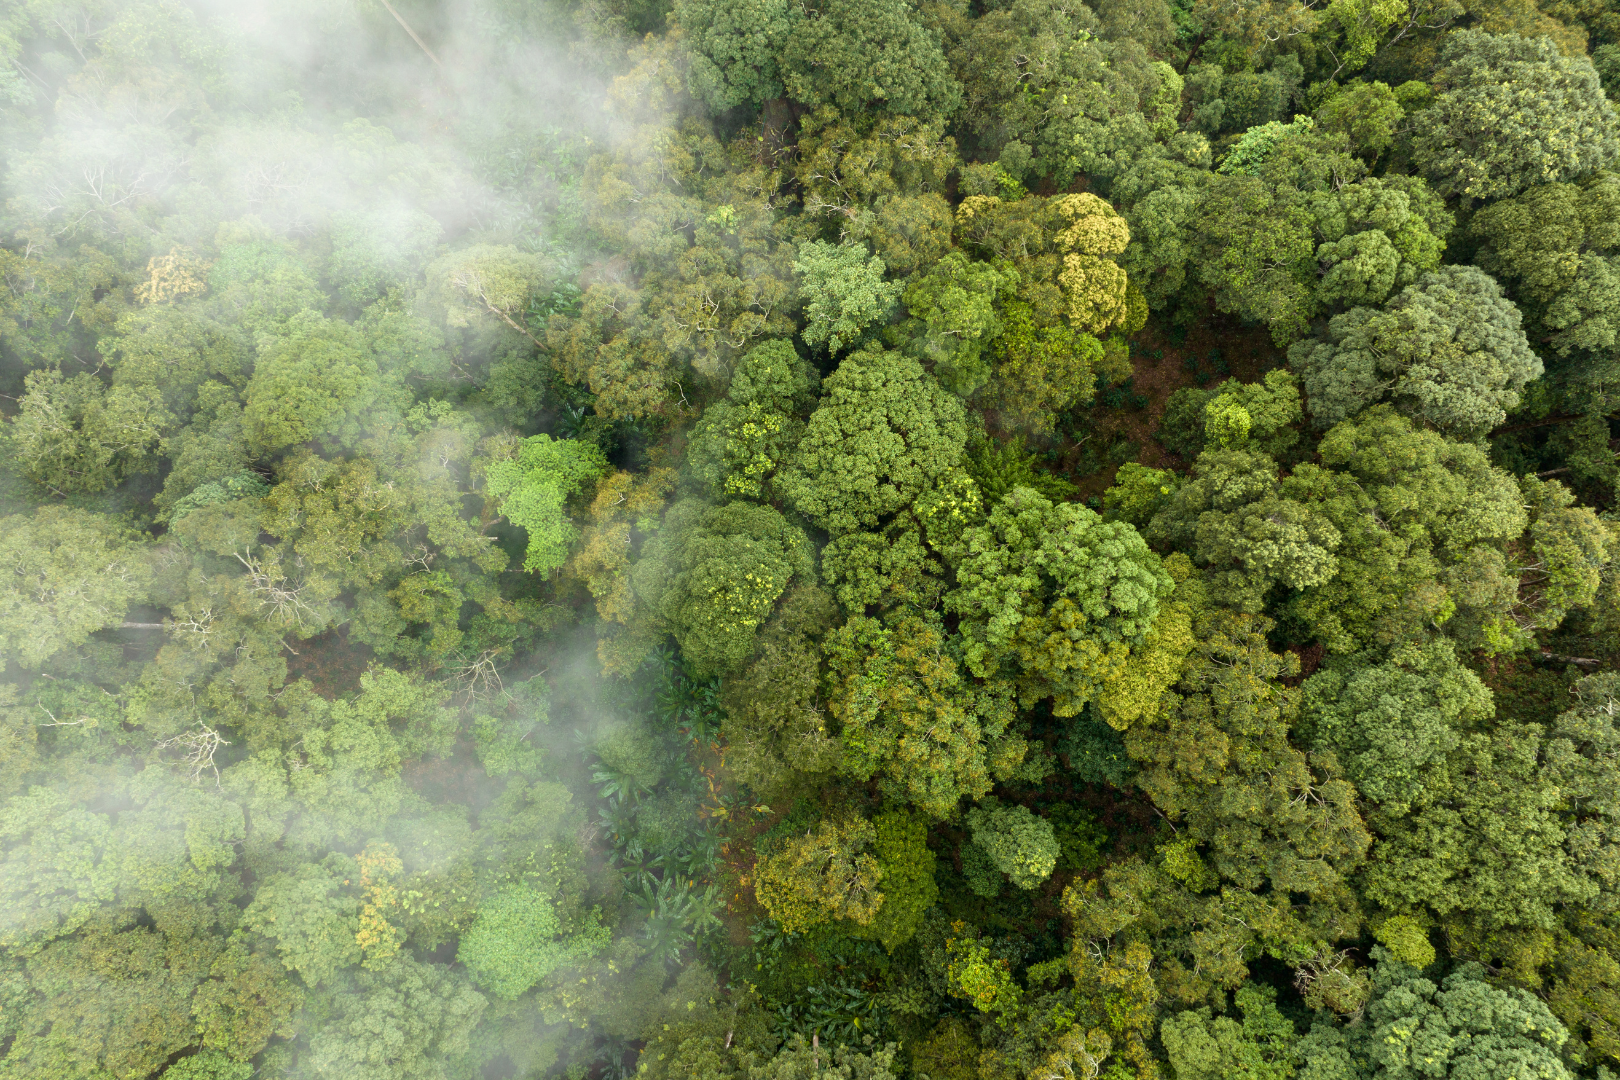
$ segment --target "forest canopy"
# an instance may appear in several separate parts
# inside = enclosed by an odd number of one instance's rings
[[[1620,11],[1610,0],[765,0],[11,0],[0,21],[0,1080],[1616,1080],[1620,1053]]]

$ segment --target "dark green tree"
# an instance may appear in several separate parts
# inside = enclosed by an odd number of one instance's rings
[[[911,504],[960,461],[967,435],[964,410],[956,398],[942,390],[915,360],[897,353],[865,349],[844,358],[836,372],[824,381],[822,402],[812,415],[796,455],[779,480],[783,491],[796,508],[820,526],[835,534],[873,528]]]
[[[911,6],[899,0],[819,0],[787,40],[781,60],[782,78],[789,96],[812,106],[832,104],[849,117],[872,111],[909,116],[948,115],[956,110],[962,93],[948,66],[938,38],[919,21]]]

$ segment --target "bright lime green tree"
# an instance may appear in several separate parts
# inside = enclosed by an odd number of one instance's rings
[[[605,947],[608,932],[594,922],[577,933],[565,934],[551,898],[528,886],[509,886],[484,901],[472,926],[461,936],[456,959],[468,969],[476,982],[501,999],[515,999],[560,967],[587,959]]]
[[[555,440],[544,434],[525,439],[513,457],[491,463],[486,470],[486,491],[499,502],[500,513],[529,534],[524,569],[546,576],[566,563],[569,547],[578,534],[565,509],[566,501],[607,471],[607,463],[598,446],[578,440]]]

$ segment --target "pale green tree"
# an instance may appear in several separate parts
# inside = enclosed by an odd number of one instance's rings
[[[1507,547],[1522,535],[1528,523],[1523,497],[1513,479],[1493,466],[1481,447],[1452,441],[1437,432],[1419,429],[1388,405],[1377,405],[1332,428],[1318,446],[1322,465],[1303,464],[1279,484],[1278,494],[1327,522],[1340,538],[1332,553],[1338,568],[1329,580],[1314,582],[1288,601],[1290,611],[1305,622],[1335,653],[1415,639],[1437,625],[1467,647],[1516,648],[1521,641],[1510,614],[1516,602],[1519,576],[1509,568]]]
[[[560,967],[588,959],[607,944],[607,930],[594,923],[574,934],[565,934],[551,898],[528,886],[510,886],[483,901],[473,924],[461,935],[456,959],[468,969],[476,982],[501,999],[516,999]]]
[[[362,954],[356,936],[359,930],[359,900],[355,891],[345,890],[345,882],[325,867],[307,863],[294,872],[274,876],[262,885],[243,917],[243,927],[272,940],[285,968],[298,974],[308,987],[332,981],[341,971],[359,963]]]
[[[479,244],[449,254],[428,266],[425,300],[448,326],[459,328],[474,325],[476,320],[494,321],[534,341],[535,335],[527,324],[530,299],[550,291],[554,270],[543,257],[508,245]]]
[[[865,329],[888,318],[901,294],[902,284],[884,281],[884,260],[870,254],[862,243],[845,243],[836,245],[818,240],[801,245],[792,269],[801,276],[800,291],[806,301],[806,323],[801,335],[808,345],[825,346],[834,354],[857,342]]]
[[[1316,119],[1321,130],[1346,133],[1356,150],[1371,160],[1390,148],[1406,114],[1394,91],[1385,82],[1366,82],[1358,80],[1342,87],[1317,108]]]
[[[85,643],[94,632],[120,623],[131,605],[145,596],[152,574],[138,535],[122,523],[99,513],[46,505],[29,514],[0,517],[0,566],[5,568],[5,586],[0,591],[0,651],[26,664],[37,665],[62,648]]]
[[[897,1080],[893,1069],[900,1051],[899,1043],[889,1043],[881,1047],[868,1046],[862,1051],[841,1043],[824,1048],[818,1040],[808,1043],[802,1033],[795,1033],[785,1046],[765,1063],[748,1065],[747,1080]]]
[[[1485,199],[1513,196],[1535,184],[1566,181],[1609,165],[1620,152],[1620,125],[1589,59],[1564,57],[1550,39],[1462,30],[1447,35],[1442,46],[1434,100],[1414,116],[1413,161],[1442,194]]]
[[[1481,242],[1478,265],[1508,284],[1531,325],[1543,331],[1554,351],[1562,356],[1574,350],[1602,351],[1613,347],[1620,328],[1620,269],[1615,260],[1620,244],[1620,176],[1604,170],[1578,183],[1537,184],[1517,195],[1486,206],[1470,220],[1469,232]]]
[[[911,338],[914,353],[929,364],[942,386],[966,397],[990,379],[990,365],[986,347],[1002,331],[996,303],[1011,298],[1019,277],[1010,265],[971,261],[959,251],[952,251],[908,284],[903,298],[911,320],[897,331]]]
[[[1203,849],[1196,853],[1216,878],[1248,891],[1268,889],[1311,898],[1310,920],[1332,923],[1355,905],[1347,884],[1373,842],[1356,806],[1356,792],[1332,759],[1300,750],[1289,738],[1300,719],[1301,695],[1283,682],[1299,672],[1293,654],[1273,652],[1264,637],[1274,624],[1263,617],[1214,612],[1199,619],[1177,682],[1124,731],[1124,749],[1141,768],[1134,779],[1177,829],[1181,842]]]
[[[82,373],[67,378],[55,367],[28,372],[18,414],[7,423],[5,431],[20,472],[42,487],[62,494],[98,492],[116,485],[131,476],[157,467],[162,439],[175,426],[175,419],[155,393],[125,386],[110,387],[94,374]]]
[[[446,966],[422,963],[403,955],[384,971],[358,973],[351,984],[333,995],[329,1018],[310,1038],[308,1065],[313,1074],[325,1080],[430,1080],[467,1065],[471,1036],[488,1002],[468,985],[464,976]]]
[[[1475,267],[1449,266],[1432,272],[1394,298],[1382,311],[1359,307],[1332,318],[1326,339],[1297,342],[1289,351],[1290,361],[1302,377],[1316,423],[1326,428],[1381,400],[1391,400],[1399,410],[1454,434],[1479,435],[1500,424],[1519,403],[1525,386],[1542,375],[1543,367],[1525,339],[1519,312],[1490,277]]]
[[[1276,585],[1295,590],[1328,583],[1338,572],[1337,552],[1342,534],[1329,517],[1297,498],[1290,498],[1279,478],[1276,462],[1267,455],[1242,447],[1234,449],[1208,449],[1198,456],[1191,479],[1175,487],[1148,526],[1148,534],[1188,550],[1195,561],[1209,569],[1208,581],[1214,599],[1243,611],[1259,612]]]
[[[351,442],[359,437],[364,417],[384,399],[385,389],[376,357],[370,353],[359,330],[344,322],[306,311],[292,317],[273,335],[261,340],[258,359],[245,393],[242,428],[250,446],[264,454],[325,437]]]

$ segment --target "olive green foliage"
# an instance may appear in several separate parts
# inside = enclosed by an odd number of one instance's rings
[[[870,1035],[864,1042],[866,1053],[841,1043],[824,1049],[818,1039],[808,1045],[802,1033],[795,1033],[784,1047],[766,1063],[748,1066],[748,1080],[895,1080],[896,1074],[892,1069],[898,1050],[898,1044],[890,1043],[874,1049]]]
[[[1104,494],[1102,499],[1105,516],[1125,521],[1142,531],[1164,505],[1180,482],[1177,475],[1167,470],[1151,468],[1129,461],[1117,470],[1114,482]]]
[[[544,258],[509,245],[478,244],[458,251],[427,267],[426,299],[450,327],[466,327],[481,319],[495,319],[520,333],[529,334],[519,321],[526,319],[531,297],[550,291],[551,269]]]
[[[1531,350],[1521,327],[1520,313],[1490,277],[1473,267],[1444,267],[1398,294],[1381,312],[1359,307],[1333,318],[1326,341],[1299,342],[1290,349],[1290,360],[1301,373],[1316,423],[1326,428],[1379,401],[1389,399],[1402,411],[1450,433],[1479,435],[1502,422],[1519,404],[1524,387],[1542,374],[1542,363]]]
[[[1442,47],[1434,100],[1415,116],[1414,161],[1442,194],[1484,199],[1513,196],[1535,184],[1566,181],[1609,165],[1620,152],[1615,111],[1604,95],[1589,59],[1563,57],[1550,40],[1474,30],[1449,34]]]
[[[1290,497],[1287,485],[1279,480],[1276,462],[1267,455],[1248,449],[1209,449],[1198,456],[1192,479],[1176,488],[1148,526],[1148,535],[1190,548],[1196,561],[1209,568],[1208,583],[1215,598],[1240,610],[1258,612],[1275,586],[1300,589],[1331,583],[1340,569],[1336,553],[1343,537],[1332,519],[1304,500]]]
[[[1469,643],[1493,640],[1510,647],[1514,632],[1507,617],[1518,583],[1507,571],[1503,546],[1521,536],[1528,521],[1513,480],[1494,468],[1478,447],[1451,442],[1437,433],[1417,429],[1388,406],[1376,406],[1330,430],[1318,448],[1324,466],[1303,465],[1281,485],[1281,494],[1324,518],[1341,539],[1332,552],[1339,570],[1329,581],[1315,583],[1292,604],[1333,651],[1352,652],[1364,646],[1393,643],[1417,636],[1417,627],[1436,621]]]
[[[909,616],[888,627],[866,617],[855,617],[830,635],[826,645],[830,667],[829,707],[841,726],[845,770],[862,781],[878,776],[883,789],[940,820],[953,814],[961,797],[977,798],[990,791],[993,776],[1005,779],[1024,758],[1025,740],[1009,731],[1014,715],[1011,687],[1002,682],[975,683],[946,645],[945,631],[937,618]]]
[[[576,440],[553,440],[549,435],[536,435],[524,441],[511,458],[490,463],[486,470],[486,491],[499,502],[500,513],[529,534],[523,569],[546,576],[562,566],[577,532],[567,516],[564,503],[585,485],[603,475],[608,465],[596,445]]]
[[[175,420],[159,402],[126,386],[110,388],[94,374],[80,373],[68,378],[55,368],[28,372],[18,414],[7,426],[9,445],[23,474],[43,488],[60,493],[98,492],[155,466],[159,443]]]
[[[248,1062],[233,1061],[218,1051],[210,1050],[181,1059],[162,1074],[175,1080],[250,1080],[254,1067]]]
[[[951,172],[958,162],[955,139],[946,133],[947,123],[939,116],[850,115],[826,105],[804,117],[792,176],[803,187],[802,201],[808,223],[823,222],[843,241],[869,241],[891,275],[910,276],[945,254],[951,246],[952,210],[943,195]]]
[[[1527,606],[1538,608],[1536,624],[1547,628],[1557,627],[1571,609],[1587,607],[1595,602],[1614,551],[1614,537],[1590,508],[1577,506],[1571,492],[1556,480],[1542,481],[1528,477],[1520,482],[1533,518],[1527,534],[1536,563],[1521,582],[1520,599]]]
[[[1324,130],[1346,134],[1358,153],[1374,159],[1390,148],[1406,117],[1406,113],[1396,93],[1386,83],[1357,81],[1345,85],[1325,101],[1316,111],[1317,124]]]
[[[942,390],[915,360],[897,353],[865,349],[849,355],[823,383],[823,398],[808,422],[807,431],[780,482],[787,498],[812,521],[834,534],[872,528],[913,503],[928,488],[959,463],[968,436],[964,411],[956,398]]]
[[[860,816],[824,819],[800,835],[787,838],[756,864],[756,895],[768,914],[784,929],[796,933],[833,919],[846,919],[863,926],[871,926],[886,897],[880,889],[883,873],[877,858],[868,850],[878,838],[873,824]]]
[[[973,19],[941,14],[948,58],[963,87],[963,124],[976,134],[1008,149],[1000,153],[1017,178],[1033,175],[1051,176],[1061,191],[1077,173],[1107,178],[1150,143],[1171,90],[1144,50],[1131,41],[1104,41],[1092,12],[1042,0],[1018,0]],[[1144,104],[1154,117],[1143,116]],[[1008,152],[1016,144],[1023,152]]]
[[[1356,792],[1329,757],[1300,751],[1288,738],[1300,718],[1300,692],[1281,683],[1298,669],[1290,654],[1277,655],[1265,643],[1266,620],[1225,616],[1204,621],[1173,691],[1125,732],[1125,750],[1142,768],[1135,782],[1151,795],[1155,804],[1177,824],[1184,843],[1207,847],[1205,854],[1217,877],[1251,891],[1269,881],[1271,888],[1310,895],[1324,905],[1345,903],[1346,879],[1363,859],[1372,841],[1356,809]]]
[[[823,589],[801,586],[789,591],[778,611],[760,632],[756,653],[742,670],[722,682],[720,700],[725,712],[720,725],[728,743],[728,768],[756,792],[773,800],[808,777],[823,778],[835,771],[843,757],[841,744],[829,731],[820,697],[822,656],[818,636],[837,619],[836,603]]]
[[[1104,357],[1104,347],[1096,337],[1063,324],[1038,326],[1028,305],[1014,300],[1005,307],[1002,332],[993,343],[996,376],[995,397],[1013,421],[1037,433],[1050,433],[1056,413],[1073,406],[1087,404],[1093,399],[1097,368]]]
[[[357,963],[361,953],[355,937],[359,928],[357,898],[342,891],[342,883],[325,867],[305,866],[293,874],[276,876],[262,887],[244,916],[244,927],[271,938],[284,965],[312,987],[331,980],[339,970]]]
[[[252,379],[245,390],[243,433],[253,447],[264,453],[324,437],[350,441],[358,437],[361,420],[377,403],[383,392],[381,368],[359,332],[352,325],[305,311],[291,318],[262,344]]]
[[[1453,219],[1439,197],[1420,180],[1410,177],[1364,177],[1365,166],[1347,153],[1343,137],[1305,132],[1277,142],[1266,160],[1253,171],[1215,176],[1200,200],[1178,208],[1178,233],[1156,240],[1162,251],[1152,261],[1195,259],[1198,278],[1222,310],[1268,323],[1275,343],[1283,345],[1301,335],[1318,312],[1341,305],[1376,303],[1438,266]]]
[[[316,1075],[323,1077],[353,1076],[365,1080],[384,1080],[392,1077],[431,1078],[463,1063],[470,1049],[470,1037],[487,1006],[487,1000],[466,984],[464,977],[451,970],[402,957],[383,972],[358,974],[351,989],[333,995],[331,1017],[310,1040],[310,1064]]]
[[[62,648],[85,643],[93,632],[121,622],[130,605],[144,597],[150,577],[149,564],[136,535],[114,519],[85,511],[45,505],[31,514],[0,517],[0,564],[7,569],[4,592],[0,592],[0,649],[24,664],[36,665]]]
[[[1315,127],[1310,118],[1306,117],[1292,123],[1283,124],[1274,120],[1247,129],[1222,161],[1217,171],[1223,174],[1257,176],[1261,174],[1267,161],[1283,141],[1310,132]]]
[[[1204,440],[1188,440],[1187,449],[1213,443],[1227,448],[1248,447],[1280,459],[1288,455],[1300,438],[1295,428],[1303,418],[1298,380],[1293,372],[1280,368],[1266,373],[1262,381],[1246,384],[1232,378],[1217,386],[1204,403],[1202,422]],[[1211,425],[1222,423],[1216,418],[1231,415],[1234,419],[1225,422],[1236,426],[1225,438],[1211,439]],[[1177,394],[1197,395],[1197,390],[1185,388]],[[1196,399],[1189,396],[1186,400],[1190,406]]]

